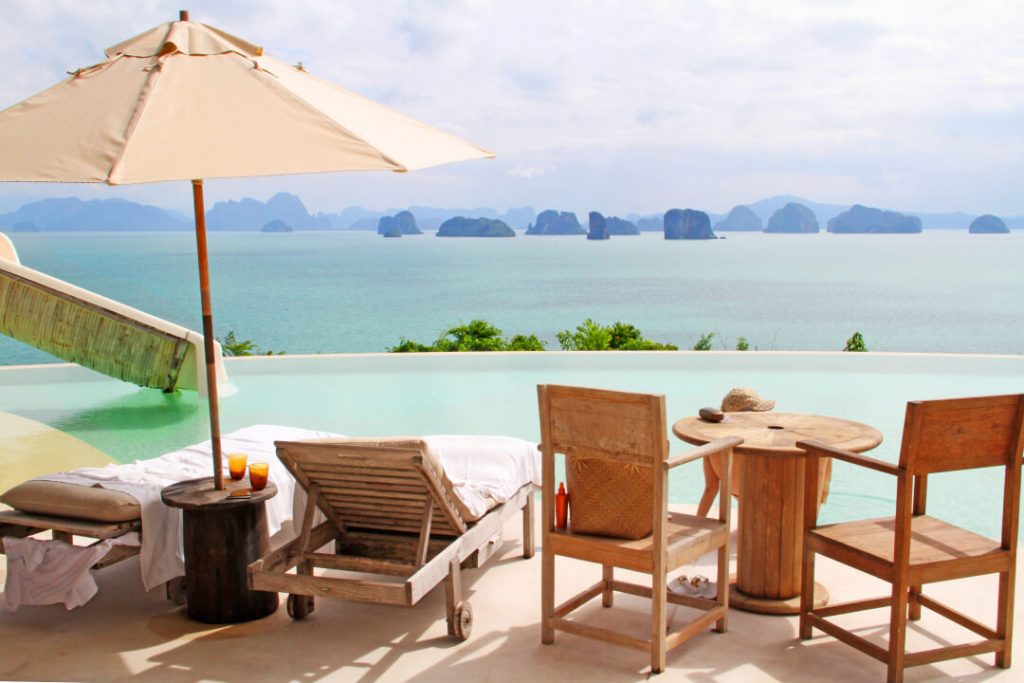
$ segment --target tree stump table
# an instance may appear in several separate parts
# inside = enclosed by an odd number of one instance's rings
[[[697,417],[684,418],[674,423],[671,431],[682,440],[696,446],[727,436],[740,436],[745,442],[734,448],[735,466],[739,471],[737,549],[737,575],[731,587],[730,606],[758,613],[783,615],[799,613],[803,540],[803,488],[806,453],[795,445],[796,441],[815,439],[832,446],[858,452],[870,450],[882,442],[882,433],[869,425],[833,417],[788,413],[758,412],[726,412],[723,422],[713,423]],[[815,605],[824,605],[829,598],[824,586],[815,583]],[[722,481],[721,486],[732,486],[731,482]]]
[[[248,498],[230,498],[231,491],[249,488],[249,481],[227,481],[225,490],[215,491],[213,477],[178,482],[161,491],[163,502],[169,506],[182,509],[185,563],[185,582],[188,615],[197,621],[214,624],[237,623],[261,618],[273,613],[278,607],[278,593],[249,590],[247,566],[269,552],[269,535],[264,502],[277,494],[276,486],[271,482]]]

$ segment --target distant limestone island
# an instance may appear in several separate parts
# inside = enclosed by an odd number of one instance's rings
[[[765,229],[765,233],[781,233],[796,234],[819,233],[819,226],[815,214],[803,204],[791,202],[774,212],[771,216]]]
[[[417,225],[415,217],[410,211],[404,210],[392,216],[383,216],[378,219],[377,233],[387,238],[393,238],[400,237],[404,235],[419,235],[423,234]]]
[[[608,240],[612,236],[636,236],[640,234],[636,225],[630,221],[615,216],[607,217],[593,210],[589,215],[589,219],[587,235],[587,240]]]
[[[1010,232],[1008,227],[1003,220],[993,215],[986,214],[979,217],[972,222],[969,227],[969,232],[973,234],[1004,234]]]
[[[293,228],[282,220],[276,219],[269,222],[262,227],[260,231],[264,233],[287,233],[294,232]]]
[[[910,234],[922,232],[922,221],[917,217],[856,204],[848,210],[829,220],[827,226],[828,232],[839,234],[898,234]]]
[[[588,240],[602,241],[607,240],[612,236],[635,236],[641,234],[637,223],[618,217],[606,217],[595,211],[589,213],[587,230],[583,229],[574,213],[564,211],[546,210],[538,214],[536,224],[531,224],[525,235],[585,235]],[[717,239],[710,225],[710,217],[704,212],[692,209],[671,209],[662,216],[659,223],[666,240],[690,240]]]
[[[935,229],[967,231],[972,234],[998,234],[1024,228],[1024,214],[1002,218],[988,214],[980,216],[959,212],[940,214],[894,211],[860,205],[825,204],[785,194],[734,207],[725,215],[689,208],[644,215],[635,212],[612,217],[593,211],[582,226],[575,212],[549,208],[538,213],[530,206],[510,208],[502,212],[492,208],[444,208],[417,206],[380,211],[354,206],[335,212],[310,212],[298,196],[280,191],[265,202],[250,198],[217,202],[205,213],[208,231],[284,232],[322,230],[370,231],[391,239],[436,230],[440,236],[511,237],[519,230],[530,236],[574,236],[596,241],[655,232],[670,240],[709,240],[730,232],[760,232],[772,234],[819,234],[823,228],[834,234],[918,233]],[[0,214],[0,232],[54,232],[191,231],[194,227],[192,215],[117,198],[84,200],[72,197],[41,199],[25,197],[19,209]],[[18,206],[16,194],[0,197],[5,207]]]
[[[504,221],[496,219],[455,217],[443,222],[436,233],[436,237],[515,237],[515,233]]]
[[[707,213],[692,209],[671,209],[664,214],[664,239],[669,240],[694,240],[717,239],[711,228],[710,218]]]
[[[0,215],[0,230],[10,230],[14,232],[36,232],[51,231],[74,232],[135,230],[140,231],[168,231],[193,229],[191,219],[172,211],[115,198],[84,200],[73,198],[52,198],[27,203],[15,211]],[[264,225],[260,222],[254,228]]]
[[[743,205],[740,205],[733,208],[724,219],[718,222],[714,226],[714,230],[725,231],[739,231],[762,232],[764,228],[761,217],[748,207]]]
[[[581,226],[575,214],[571,212],[559,211],[549,209],[541,212],[536,218],[536,223],[531,223],[528,227],[525,234],[529,236],[534,235],[584,235],[588,232]]]

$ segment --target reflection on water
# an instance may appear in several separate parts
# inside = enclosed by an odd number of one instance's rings
[[[151,430],[173,425],[177,425],[190,419],[200,407],[193,392],[179,392],[167,393],[157,390],[143,390],[93,408],[87,409],[61,418],[54,426],[64,431],[84,432],[93,431],[109,431],[111,424],[117,424],[121,430]]]
[[[19,387],[19,405],[7,405],[8,411],[45,424],[77,437],[108,454],[113,459],[122,462],[155,456],[189,443],[209,438],[206,405],[194,392],[176,392],[168,394],[156,389],[143,389],[111,380],[99,380],[94,382],[44,387],[33,386]],[[99,400],[88,401],[90,395]]]

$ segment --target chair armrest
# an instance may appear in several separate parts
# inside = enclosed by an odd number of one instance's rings
[[[808,454],[816,457],[821,456],[831,457],[846,462],[893,475],[898,475],[899,469],[896,465],[855,453],[847,450],[836,448],[814,440],[797,441],[796,446],[805,450]]]
[[[720,453],[743,443],[743,438],[735,436],[730,436],[717,439],[684,454],[664,461],[662,465],[663,469],[668,470],[681,465],[713,455]]]

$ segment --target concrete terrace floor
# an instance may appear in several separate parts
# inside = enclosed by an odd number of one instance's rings
[[[475,622],[470,640],[459,643],[446,636],[442,585],[412,609],[318,599],[315,612],[302,622],[292,622],[282,604],[276,613],[259,621],[227,626],[209,626],[192,621],[158,589],[146,594],[141,586],[137,557],[96,573],[100,593],[85,606],[69,612],[62,606],[23,607],[15,612],[0,611],[0,677],[5,680],[134,681],[222,681],[231,682],[280,681],[516,681],[520,680],[615,681],[641,680],[650,677],[647,654],[558,632],[554,646],[539,643],[540,553],[528,562],[521,557],[521,521],[517,515],[506,525],[504,548],[482,569],[464,571],[464,597],[473,603]],[[851,681],[884,680],[883,665],[821,633],[805,643],[797,638],[797,618],[756,615],[733,609],[728,633],[704,632],[668,655],[668,669],[655,680],[722,681]],[[1017,669],[995,669],[990,655],[908,669],[906,680],[1020,681],[1023,651],[1020,637],[1013,648]],[[994,625],[996,582],[992,577],[932,585],[931,595]],[[820,558],[818,579],[828,587],[834,601],[882,595],[885,584]],[[908,628],[911,646],[925,649],[937,643],[973,641],[975,636],[925,611],[924,619]],[[587,607],[599,621],[611,620],[641,636],[645,633],[644,600],[616,594],[616,607],[604,611],[595,600]],[[599,579],[597,566],[559,558],[557,570],[559,600]],[[886,609],[846,619],[881,644],[886,634]],[[710,555],[688,571],[714,576]],[[1014,621],[1018,635],[1024,631],[1019,608]]]

